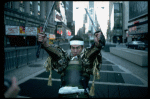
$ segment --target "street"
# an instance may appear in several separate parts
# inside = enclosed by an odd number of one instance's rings
[[[61,75],[54,71],[52,71],[52,86],[48,86],[48,80],[50,72],[46,72],[46,68],[44,68],[44,64],[47,59],[49,55],[54,55],[60,53],[54,49],[52,49],[55,53],[48,53],[42,45],[39,49],[41,43],[46,47],[48,47],[48,44],[54,44],[54,46],[63,48],[63,50],[70,54],[71,50],[73,55],[77,55],[81,52],[83,47],[77,46],[75,45],[84,45],[84,48],[89,47],[93,44],[99,48],[99,45],[102,46],[101,52],[102,58],[102,66],[99,72],[100,76],[99,80],[95,79],[95,96],[89,98],[143,98],[148,96],[148,27],[148,1],[131,1],[133,2],[127,1],[84,1],[14,1],[9,1],[4,3],[3,18],[4,19],[3,26],[3,37],[2,42],[4,45],[4,51],[3,58],[4,64],[3,66],[4,78],[11,79],[12,77],[16,77],[19,86],[21,90],[18,94],[17,98],[57,98],[61,82]],[[83,56],[86,56],[92,55],[89,60],[94,59],[93,55],[99,51],[94,47],[96,51],[95,53],[89,52],[91,53]],[[91,87],[94,77],[90,74],[89,89]],[[61,59],[57,62],[63,65],[64,58],[62,58],[62,54],[58,54]],[[55,56],[51,61],[58,60]],[[97,65],[99,58],[94,60]],[[76,80],[76,77],[70,77]],[[88,72],[88,68],[84,70]],[[57,65],[57,63],[53,63],[55,64],[50,65]],[[86,64],[88,64],[88,60]],[[75,37],[73,36],[78,35]]]
[[[103,58],[103,64],[100,73],[101,78],[100,79],[95,81],[95,98],[116,98],[114,97],[121,98],[131,97],[135,98],[140,97],[145,97],[147,94],[147,88],[149,87],[145,87],[141,80],[137,78],[128,72],[125,71],[119,68],[120,67]],[[49,72],[43,72],[35,76],[20,84],[21,91],[19,94],[19,96],[37,98],[57,98],[58,96],[58,92],[60,84],[60,75],[53,71],[52,76],[52,86],[47,86],[49,74]],[[91,86],[92,81],[93,77],[91,75],[91,78],[89,82],[89,86]]]
[[[102,62],[102,67],[100,71],[100,80],[95,80],[95,98],[122,98],[131,97],[133,98],[142,97],[140,98],[145,97],[148,95],[148,86],[145,80],[144,80],[130,71],[125,68],[121,66],[116,64],[115,62],[110,60],[111,59],[106,57],[108,56],[103,50],[102,53],[103,57]],[[58,96],[58,92],[60,85],[60,75],[58,74],[54,71],[52,73],[52,86],[47,86],[49,74],[49,72],[46,72],[44,66],[43,68],[43,64],[46,59],[45,57],[43,60],[38,60],[40,61],[31,64],[26,67],[21,67],[25,69],[19,74],[19,70],[21,70],[21,68],[18,69],[18,73],[17,70],[14,72],[17,72],[16,75],[24,75],[29,72],[30,75],[27,75],[25,76],[21,79],[19,79],[19,86],[21,89],[18,96],[20,98],[24,98],[28,97],[33,98],[57,98]],[[64,48],[67,52],[69,49],[69,47],[67,43],[62,44],[61,42],[60,46]],[[92,74],[90,77],[89,86],[90,87],[92,83],[93,78]],[[40,66],[36,66],[37,63]],[[35,72],[33,73],[31,75],[31,72]],[[35,70],[38,69],[39,67],[39,70]],[[5,74],[8,75],[9,73]],[[11,74],[12,75],[13,71]]]

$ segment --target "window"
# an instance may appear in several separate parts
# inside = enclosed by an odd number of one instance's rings
[[[12,8],[12,2],[6,2],[5,5],[6,8]]]
[[[114,13],[117,13],[122,12],[122,3],[114,3]]]
[[[24,12],[24,5],[23,1],[18,1],[20,2],[19,6],[19,10],[22,12]]]
[[[34,15],[33,8],[33,3],[34,2],[30,1],[30,14],[33,15]]]
[[[122,3],[114,3],[114,29],[122,29]]]
[[[40,1],[38,1],[38,17],[40,17]]]

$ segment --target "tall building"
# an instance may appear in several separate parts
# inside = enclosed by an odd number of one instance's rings
[[[67,22],[67,27],[70,28],[72,35],[75,35],[74,31],[75,33],[75,31],[73,27],[74,27],[73,16],[73,1],[63,1],[65,5],[65,10]]]
[[[120,31],[120,38],[122,43],[130,42],[136,40],[145,42],[148,46],[148,2],[146,1],[114,1],[110,1],[109,4],[109,25],[108,36],[110,37],[110,41],[115,43],[117,42],[117,38],[115,37],[119,37],[116,34],[118,30],[119,33],[118,29],[122,27],[122,33]],[[122,9],[122,14],[120,12],[120,14],[114,13],[117,12],[113,9],[120,9],[118,8]],[[116,3],[121,3],[122,7],[121,8],[116,6]],[[122,22],[121,19],[119,23],[118,25],[118,21],[116,21],[115,16],[119,18],[117,19],[120,19],[122,18]],[[118,28],[116,32],[115,29],[117,28]],[[120,18],[118,17],[120,16]],[[121,35],[122,34],[122,38]],[[122,17],[121,16],[122,15]]]
[[[73,24],[72,26],[73,22],[72,17],[73,16],[71,10],[72,5],[70,3],[72,2],[66,1],[58,1],[56,5],[56,11],[55,9],[56,15],[55,21],[57,22],[56,27],[55,34],[56,32],[56,37],[57,39],[61,39],[65,40],[69,39],[70,35],[71,37],[72,32],[72,28]],[[70,10],[67,9],[71,8],[70,9]],[[67,15],[70,14],[70,16]],[[70,21],[70,26],[69,24]]]
[[[120,40],[120,43],[122,43],[123,29],[123,21],[122,23],[123,19],[123,15],[122,17],[123,12],[122,7],[123,9],[122,4],[123,3],[114,3],[114,23],[113,36],[113,42],[116,43]]]
[[[41,32],[48,14],[52,6],[53,2],[51,1],[9,1],[11,2],[6,2],[4,6],[4,20],[5,30],[4,41],[4,45],[5,47],[10,46],[32,46],[37,45],[37,33]],[[56,23],[54,21],[55,10],[53,8],[52,13],[48,20],[47,28],[45,32],[46,33],[48,38],[49,38],[49,34],[54,34],[55,26]]]
[[[122,37],[123,41],[121,42],[125,43],[129,41],[127,41],[128,35],[128,28],[129,14],[129,1],[123,1],[123,39]]]
[[[94,5],[94,1],[89,1],[89,10],[88,11],[93,21],[94,23],[95,21],[95,14]],[[89,21],[89,30],[91,30],[92,35],[95,31],[91,21]]]
[[[110,38],[110,42],[116,43],[120,41],[120,43],[122,43],[123,31],[123,10],[122,1],[117,2],[115,1],[110,1],[109,4],[109,27],[108,34],[108,38]]]

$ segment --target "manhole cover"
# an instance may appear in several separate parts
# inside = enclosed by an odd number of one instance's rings
[[[43,64],[30,64],[29,67],[38,67],[43,66]]]

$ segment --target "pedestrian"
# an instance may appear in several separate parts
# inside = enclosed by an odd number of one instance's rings
[[[52,72],[51,70],[53,69],[58,72],[61,76],[61,83],[60,88],[58,92],[60,99],[61,97],[72,98],[88,98],[90,94],[90,96],[94,96],[94,82],[95,78],[100,78],[99,71],[101,67],[102,62],[102,58],[101,51],[102,46],[105,46],[105,39],[103,34],[101,30],[94,32],[94,44],[89,48],[85,48],[84,50],[84,43],[83,39],[79,36],[76,35],[71,38],[70,41],[70,47],[71,51],[70,54],[67,54],[63,49],[56,45],[49,45],[46,41],[47,38],[46,38],[44,34],[40,33],[38,35],[38,41],[41,42],[42,42],[42,48],[46,50],[49,55],[49,56],[46,61],[47,62],[46,66],[46,70],[51,72],[50,73],[48,83],[49,86],[52,86]],[[91,88],[89,88],[88,83],[89,83],[90,75],[93,75],[93,82]]]

